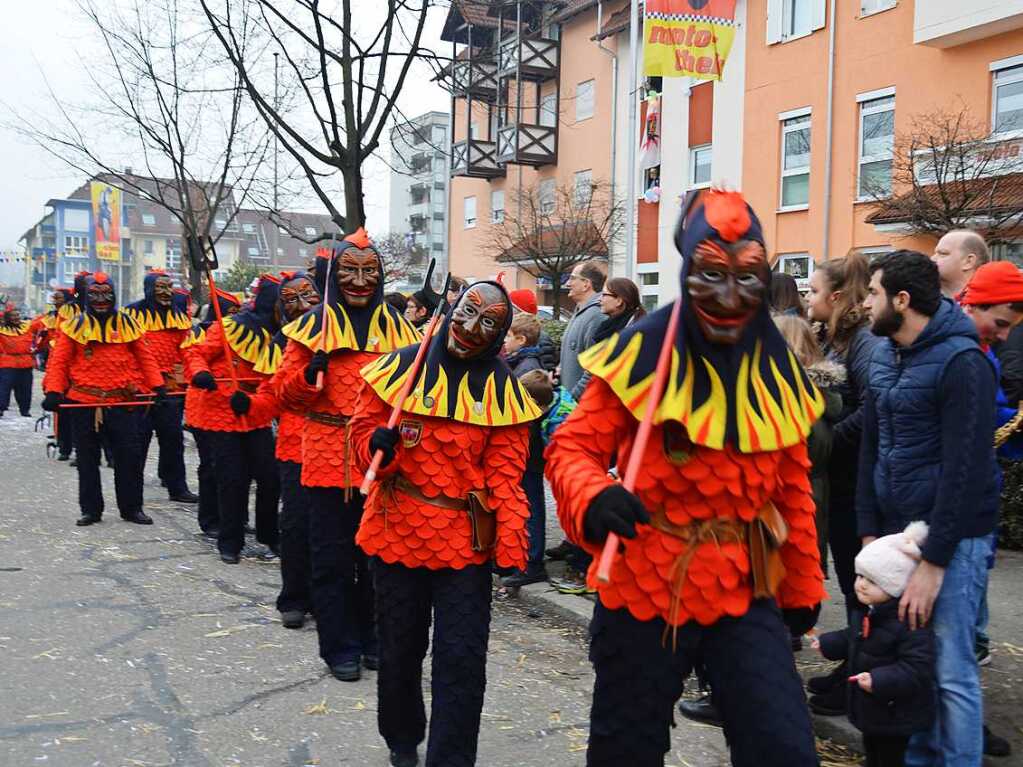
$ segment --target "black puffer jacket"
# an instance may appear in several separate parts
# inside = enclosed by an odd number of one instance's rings
[[[539,352],[539,361],[544,370],[549,372],[553,372],[559,364],[560,350],[558,346],[545,331],[541,331],[538,342]]]
[[[863,627],[851,627],[846,631],[837,631],[824,634],[820,637],[821,652],[829,660],[849,660],[849,676],[869,671],[872,678],[873,692],[867,693],[855,682],[847,683],[847,711],[850,721],[866,735],[904,736],[929,729],[935,717],[935,643],[933,631],[928,627],[911,631],[908,625],[898,619],[898,599],[894,599],[873,608],[863,622],[868,627],[865,638]]]

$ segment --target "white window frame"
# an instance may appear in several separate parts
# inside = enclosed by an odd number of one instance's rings
[[[539,125],[546,127],[556,127],[558,118],[557,101],[557,95],[553,93],[542,97],[540,102],[539,119]]]
[[[550,178],[541,180],[538,184],[538,199],[541,215],[550,215],[556,210],[556,179]]]
[[[810,0],[810,21],[808,31],[797,34],[788,35],[784,34],[785,22],[791,18],[791,5],[795,0],[767,0],[767,19],[766,28],[768,45],[788,42],[801,39],[826,26],[826,0]]]
[[[577,83],[575,91],[575,120],[577,123],[592,118],[595,113],[596,84],[594,79],[590,79],[582,82]]]
[[[1023,124],[1011,129],[998,131],[998,88],[1023,81],[1023,56],[1017,56],[991,63],[992,81],[991,131],[992,135],[1004,138],[1023,136]]]
[[[779,165],[780,170],[779,189],[779,204],[778,211],[783,212],[808,210],[809,206],[809,178],[811,173],[812,159],[812,110],[808,107],[779,114],[781,133]],[[811,139],[810,148],[811,157],[806,166],[785,170],[785,151],[786,137],[788,133],[799,131],[805,128],[810,130]],[[807,202],[788,206],[784,205],[784,187],[786,178],[807,175],[808,181]]]
[[[463,221],[465,229],[471,229],[477,227],[477,200],[476,196],[468,196],[463,199]],[[471,216],[470,213],[470,206],[471,208]]]
[[[221,219],[219,218],[214,220],[214,226],[220,231],[224,231],[227,227],[227,223],[226,219]]]
[[[249,246],[247,251],[249,258],[261,258],[262,254],[261,249],[257,246]]]
[[[713,144],[705,144],[689,148],[689,189],[695,189],[708,188],[712,185],[713,171]],[[699,182],[696,180],[697,156],[705,152],[710,152],[711,162],[711,176],[704,182]]]
[[[573,192],[575,204],[579,206],[587,205],[592,197],[593,191],[592,169],[584,169],[575,173],[573,177]],[[586,195],[584,199],[581,190],[585,189]]]
[[[858,135],[858,156],[856,202],[873,201],[873,197],[863,195],[861,190],[862,174],[863,165],[884,161],[893,161],[894,155],[894,114],[896,106],[894,87],[888,91],[876,91],[862,95],[873,98],[866,98],[856,97],[859,104]],[[885,153],[877,155],[863,155],[863,141],[864,117],[885,112],[893,112],[893,122],[892,147]],[[891,178],[889,178],[889,188],[891,185]]]
[[[778,273],[790,274],[785,270],[785,264],[791,261],[806,259],[807,263],[807,273],[805,278],[795,277],[798,289],[804,291],[809,289],[809,279],[814,272],[815,264],[813,257],[808,251],[779,253],[771,271]]]
[[[156,219],[155,214],[151,213],[143,213],[141,217],[144,226],[156,226]]]
[[[306,235],[312,237],[317,235],[317,231],[315,227],[309,226],[304,227],[304,231]]]
[[[636,263],[636,282],[639,289],[641,303],[649,312],[656,308],[660,298],[660,263]],[[643,280],[646,275],[652,275],[655,279],[650,282]],[[652,303],[646,299],[653,299]]]
[[[498,224],[503,223],[505,216],[505,194],[504,190],[491,190],[491,216],[490,221],[494,224]]]
[[[241,226],[242,228],[242,232],[246,234],[254,234],[256,230],[255,225],[249,222],[243,222]]]
[[[860,18],[864,18],[878,14],[888,10],[894,9],[898,4],[898,0],[860,0]]]
[[[469,134],[468,138],[472,140],[479,140],[479,125],[478,121],[471,121],[469,127]]]

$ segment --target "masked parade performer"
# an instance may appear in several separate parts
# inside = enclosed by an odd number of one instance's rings
[[[740,194],[712,191],[697,197],[675,239],[682,256],[682,316],[672,346],[670,371],[633,495],[607,476],[609,465],[627,465],[673,307],[665,307],[587,351],[579,361],[594,376],[576,410],[555,433],[547,454],[547,469],[564,529],[571,540],[598,557],[610,531],[626,539],[605,584],[596,580],[596,558],[588,579],[600,596],[592,620],[590,657],[596,671],[587,764],[593,767],[661,765],[668,750],[673,707],[694,664],[704,665],[735,765],[803,767],[818,764],[809,716],[790,647],[789,628],[800,635],[811,628],[824,595],[808,473],[807,436],[824,403],[770,319],[766,298],[770,275],[760,222]]]
[[[23,321],[19,311],[13,304],[8,303],[4,308],[0,322],[0,416],[3,415],[9,405],[12,392],[22,417],[30,417],[34,360],[34,340],[36,331],[41,327],[41,321]]]
[[[302,435],[306,425],[305,411],[281,406],[274,393],[275,379],[271,378],[263,383],[248,405],[236,405],[236,409],[251,410],[269,407],[278,414],[276,453],[281,489],[280,538],[279,542],[282,588],[275,602],[285,628],[301,628],[312,607],[308,493],[301,483],[302,455]],[[295,320],[320,303],[320,295],[313,277],[305,271],[282,272],[277,311],[283,325]],[[256,367],[257,372],[272,376],[279,370],[288,339],[282,331],[278,331]]]
[[[65,305],[71,305],[74,299],[74,290],[67,288],[57,288],[51,296],[52,309],[40,317],[41,327],[35,338],[35,345],[40,361],[41,369],[45,371],[50,355],[55,347],[60,334],[60,328],[63,324],[62,310]],[[70,420],[55,414],[53,418],[53,427],[57,445],[57,461],[69,461],[73,447],[71,435]]]
[[[143,329],[127,314],[117,309],[113,282],[102,272],[83,278],[84,310],[64,326],[43,381],[45,410],[56,411],[62,403],[78,403],[96,406],[60,409],[60,416],[71,420],[76,451],[79,483],[80,527],[100,522],[104,507],[99,468],[102,438],[108,440],[114,459],[114,479],[117,504],[122,519],[139,524],[153,524],[143,510],[142,463],[140,444],[142,407],[112,404],[131,401],[141,395],[156,393],[152,407],[158,407],[165,394],[163,378],[145,342]]]
[[[200,529],[206,536],[214,539],[218,538],[220,522],[213,448],[213,434],[196,425],[202,418],[201,403],[205,390],[190,385],[186,390],[184,401],[184,422],[195,440],[199,460],[197,470],[199,493],[197,520]],[[206,340],[206,331],[216,318],[211,303],[206,309],[203,321],[194,326],[181,343],[184,379],[190,382],[203,363],[195,349]],[[222,316],[226,317],[237,313],[241,308],[241,299],[236,295],[217,288],[216,297]]]
[[[512,306],[506,291],[496,282],[477,282],[459,297],[429,348],[409,399],[397,403],[418,347],[410,347],[380,359],[363,370],[364,386],[351,430],[360,467],[365,470],[377,449],[385,451],[381,478],[370,491],[356,542],[373,560],[380,656],[378,684],[378,725],[396,767],[418,765],[417,746],[424,739],[426,720],[421,679],[433,613],[432,705],[426,767],[468,767],[475,764],[485,685],[486,653],[489,635],[492,563],[504,568],[525,569],[529,508],[520,484],[528,454],[529,422],[543,415],[499,355],[512,318]],[[404,414],[395,430],[381,427],[396,404],[404,404]]]
[[[417,341],[418,333],[383,298],[383,265],[381,257],[362,228],[334,247],[324,290],[325,301],[283,329],[289,341],[273,385],[281,407],[306,414],[302,438],[301,484],[306,486],[310,505],[309,526],[313,608],[317,626],[320,656],[338,680],[355,681],[361,677],[361,665],[375,669],[377,653],[373,621],[373,594],[364,556],[353,541],[362,511],[362,499],[358,490],[363,477],[356,464],[349,425],[361,381],[359,370],[378,356]],[[322,373],[322,390],[316,387]]]
[[[127,306],[125,310],[145,332],[146,342],[159,368],[168,392],[183,395],[185,390],[185,381],[181,345],[191,331],[192,323],[187,311],[187,304],[175,295],[173,279],[162,270],[152,270],[144,277],[144,299]],[[159,444],[159,476],[167,489],[171,500],[188,503],[197,503],[198,496],[190,492],[187,485],[184,460],[183,419],[184,396],[172,396],[163,401],[160,406],[149,408],[143,419],[142,430],[142,459],[144,464],[154,430]]]
[[[192,362],[191,386],[204,390],[199,396],[194,426],[212,433],[219,516],[218,548],[223,563],[238,564],[244,544],[250,480],[257,484],[255,509],[257,541],[266,545],[272,554],[277,551],[279,483],[274,457],[274,438],[271,423],[276,414],[268,410],[245,414],[234,409],[259,387],[252,379],[266,380],[254,370],[278,328],[277,305],[279,278],[264,273],[259,279],[253,305],[210,326],[202,343],[196,346]],[[237,379],[243,379],[237,393],[231,387],[232,368]],[[225,336],[230,358],[225,357]]]

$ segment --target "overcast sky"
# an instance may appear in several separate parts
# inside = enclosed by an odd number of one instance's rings
[[[29,119],[34,112],[53,116],[56,111],[47,92],[47,80],[58,97],[69,99],[88,87],[77,62],[79,53],[92,47],[93,30],[82,22],[72,0],[36,0],[32,2],[4,2],[4,43],[0,48],[0,110],[0,168],[4,170],[5,181],[0,186],[0,250],[6,255],[13,251],[20,236],[44,215],[46,200],[68,196],[85,178],[4,127],[13,110]],[[442,90],[421,75],[407,83],[399,103],[405,114],[412,116],[433,110],[449,111],[449,100]],[[386,231],[389,172],[382,162],[367,168],[367,223],[372,233]],[[428,25],[427,43],[446,53],[448,45],[437,42],[446,8],[433,8]],[[15,267],[0,263],[0,281],[10,281]]]

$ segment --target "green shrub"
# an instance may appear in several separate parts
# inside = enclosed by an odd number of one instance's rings
[[[552,340],[560,353],[561,342],[567,323],[552,319],[541,319],[541,325],[542,329]]]

